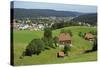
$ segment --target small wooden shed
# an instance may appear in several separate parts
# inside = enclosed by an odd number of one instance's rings
[[[61,51],[57,53],[57,57],[64,57],[65,55],[63,51]]]

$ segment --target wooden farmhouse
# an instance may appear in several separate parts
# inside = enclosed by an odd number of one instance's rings
[[[86,33],[84,37],[85,39],[86,40],[90,40],[88,41],[94,40],[94,35],[90,33]]]
[[[71,38],[71,37],[69,33],[61,33],[58,38],[59,43],[62,45],[68,44],[71,45],[71,41],[72,43]]]

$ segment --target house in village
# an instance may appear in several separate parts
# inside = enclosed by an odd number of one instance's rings
[[[44,30],[44,25],[42,24],[32,24],[32,26],[33,30],[37,30],[35,31],[40,30]]]
[[[29,25],[27,24],[21,23],[23,24],[20,24],[19,28],[20,30],[24,30],[29,28]]]
[[[14,19],[12,23],[11,22],[11,26],[15,29],[19,29],[18,28],[20,24],[21,23],[17,23],[15,19]]]
[[[64,47],[65,44],[72,46],[72,44],[71,37],[69,33],[61,33],[58,38],[58,40],[60,44],[60,46]]]
[[[44,25],[42,24],[38,24],[38,29],[40,30],[44,30]]]
[[[90,41],[94,40],[94,35],[90,33],[86,33],[84,37],[85,40],[89,40]]]

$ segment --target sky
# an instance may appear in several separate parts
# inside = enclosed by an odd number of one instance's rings
[[[79,5],[65,4],[51,3],[35,2],[31,2],[19,1],[14,1],[14,8],[19,8],[32,9],[51,9],[59,11],[73,11],[78,12],[89,13],[93,13],[97,12],[97,7],[95,6],[83,5]]]

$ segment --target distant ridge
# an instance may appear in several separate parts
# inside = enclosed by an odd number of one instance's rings
[[[84,14],[82,13],[69,11],[58,11],[50,9],[31,9],[17,8],[11,8],[11,11],[13,11],[13,14],[15,19],[28,18],[38,17],[41,16],[46,17],[50,16],[61,17],[74,17]]]

